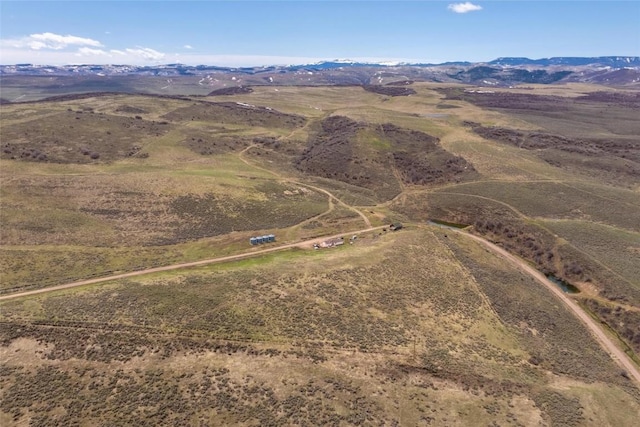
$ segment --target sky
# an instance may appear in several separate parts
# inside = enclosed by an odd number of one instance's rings
[[[509,56],[537,59],[558,56],[640,56],[640,1],[542,1],[538,0],[486,1],[336,1],[332,0],[254,1],[0,1],[0,65],[23,63],[55,65],[70,64],[117,64],[148,65],[174,63],[193,65],[246,66],[300,64],[339,59],[376,62],[440,63],[450,61],[482,62]]]

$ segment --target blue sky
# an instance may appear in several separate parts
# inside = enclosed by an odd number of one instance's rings
[[[174,63],[238,66],[300,63],[337,59],[376,61],[440,62],[461,60],[486,61],[505,56],[525,56],[531,58],[559,56],[640,56],[640,2],[636,1],[332,1],[138,1],[2,1],[0,5],[0,63],[68,64],[75,63],[153,64]]]

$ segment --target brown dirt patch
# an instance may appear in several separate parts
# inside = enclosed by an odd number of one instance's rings
[[[238,86],[236,87],[232,87],[217,89],[209,93],[207,96],[220,96],[231,95],[244,94],[253,93],[253,88],[246,86]]]
[[[406,96],[415,95],[416,93],[415,89],[399,86],[395,86],[396,82],[393,86],[365,85],[362,87],[366,91],[371,92],[383,95],[395,97],[396,96]]]
[[[147,113],[149,112],[144,109],[127,105],[121,105],[114,111],[119,112],[131,114],[142,114]]]

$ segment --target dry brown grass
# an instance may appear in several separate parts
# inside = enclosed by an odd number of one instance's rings
[[[560,304],[528,278],[481,249],[442,230],[415,229],[408,224],[403,231],[362,233],[354,244],[326,250],[299,250],[231,263],[160,274],[4,302],[0,308],[0,415],[0,423],[44,425],[102,424],[123,425],[313,425],[554,425],[632,425],[640,411],[640,393]],[[390,98],[355,88],[256,88],[252,93],[214,99],[280,109],[289,115],[238,116],[235,106],[228,117],[197,102],[160,98],[114,96],[2,107],[3,123],[22,133],[35,120],[49,125],[69,108],[124,123],[170,121],[170,130],[158,136],[141,136],[145,155],[78,165],[2,159],[2,248],[3,284],[44,286],[62,280],[246,250],[249,235],[279,226],[278,237],[295,239],[347,230],[362,219],[323,193],[302,188],[295,180],[324,188],[349,205],[366,206],[366,215],[381,225],[395,220],[436,218],[476,224],[476,230],[497,239],[496,216],[513,228],[513,249],[527,257],[542,249],[555,251],[550,266],[562,271],[562,262],[594,259],[633,275],[633,264],[595,256],[603,248],[626,249],[630,230],[635,230],[637,191],[594,182],[593,178],[552,166],[531,153],[480,138],[459,125],[465,120],[531,130],[537,126],[503,111],[488,111],[459,100],[446,100],[428,84],[415,84],[416,96]],[[475,183],[431,188],[404,182],[401,195],[386,205],[376,205],[376,192],[331,178],[308,178],[292,167],[318,122],[334,113],[375,124],[392,122],[407,135],[416,130],[439,138],[443,148],[470,161],[481,175]],[[390,149],[390,141],[378,136],[373,125],[353,142],[369,158]],[[554,241],[548,220],[560,217],[585,225],[555,230],[569,241]],[[581,230],[614,230],[600,233],[605,243],[588,240]],[[617,299],[615,305],[634,311],[634,300]],[[609,281],[609,276],[592,276],[592,288]],[[610,288],[622,297],[631,298],[624,285]],[[589,227],[595,220],[618,228]],[[586,262],[580,274],[597,271]],[[554,97],[572,88],[552,88]],[[304,128],[295,118],[299,114],[308,121]],[[578,274],[570,262],[568,273]]]
[[[436,232],[407,229],[393,234],[361,236],[355,245],[333,250],[304,252],[167,275],[9,302],[2,304],[1,354],[6,363],[1,376],[3,417],[11,422],[53,423],[100,422],[151,424],[162,422],[195,425],[201,422],[233,424],[258,423],[263,425],[422,424],[466,425],[479,422],[527,423],[540,421],[568,425],[595,425],[594,410],[601,425],[613,425],[625,408],[637,411],[640,403],[605,353],[584,332],[581,325],[527,278],[476,247]],[[571,388],[558,388],[553,377],[572,382]],[[612,393],[620,398],[619,404],[606,399]],[[509,283],[510,293],[501,289]]]

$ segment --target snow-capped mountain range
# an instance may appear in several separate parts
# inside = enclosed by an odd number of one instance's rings
[[[604,57],[557,57],[538,59],[531,59],[523,57],[508,57],[498,58],[488,62],[469,62],[465,61],[438,63],[369,62],[361,62],[344,59],[318,62],[311,64],[259,66],[253,67],[222,67],[211,65],[199,65],[195,66],[180,64],[149,65],[142,66],[119,64],[105,65],[77,64],[57,66],[47,65],[18,64],[12,65],[0,65],[0,74],[33,74],[53,75],[76,74],[143,74],[164,75],[205,74],[212,71],[221,71],[255,73],[277,70],[293,71],[301,69],[318,70],[347,68],[381,68],[416,67],[420,68],[429,67],[469,67],[480,66],[505,67],[523,67],[527,66],[544,67],[560,66],[569,67],[582,67],[586,66],[620,68],[640,68],[640,57],[632,56],[608,56]]]
[[[151,76],[173,78],[188,76],[201,78],[199,84],[219,87],[232,85],[382,85],[402,81],[427,81],[449,83],[464,83],[493,86],[501,86],[528,83],[582,82],[613,85],[640,85],[640,56],[606,56],[602,57],[559,57],[536,59],[513,57],[498,58],[488,62],[475,63],[462,61],[436,64],[387,62],[377,63],[360,62],[341,59],[310,64],[245,67],[223,67],[208,65],[193,65],[175,64],[140,66],[126,65],[70,65],[58,66],[23,64],[0,65],[0,79],[12,76],[80,76],[100,78],[122,76]],[[224,80],[224,85],[214,83]]]

